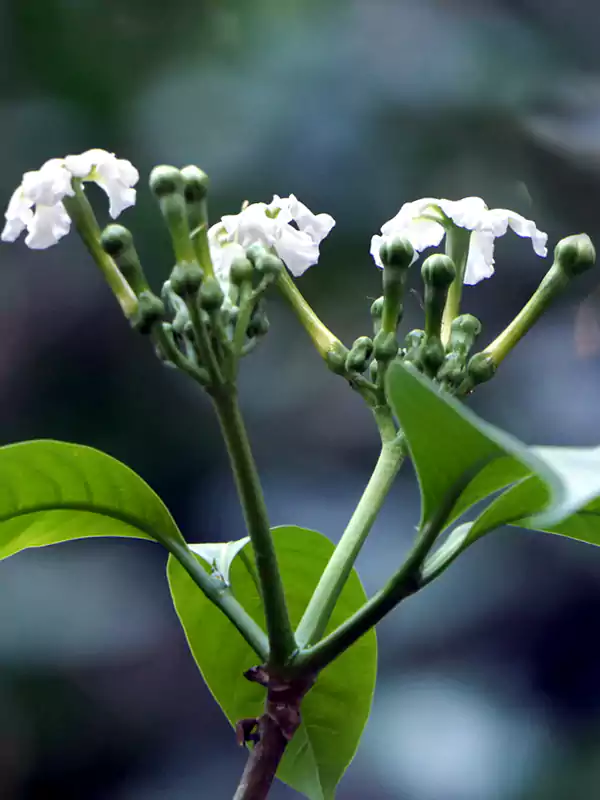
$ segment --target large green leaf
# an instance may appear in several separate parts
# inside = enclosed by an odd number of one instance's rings
[[[560,478],[564,490],[547,506],[545,486],[538,476],[532,475],[513,486],[496,499],[476,520],[471,527],[465,545],[469,544],[489,531],[507,523],[523,527],[560,534],[594,544],[600,544],[600,448],[579,448],[537,447],[532,449]]]
[[[79,538],[108,536],[153,539],[165,544],[183,543],[183,539],[168,510],[151,488],[133,471],[115,459],[97,450],[84,446],[49,440],[39,440],[0,447],[0,560],[27,548],[45,546]]]
[[[376,677],[376,636],[372,630],[323,671],[302,704],[302,724],[289,746],[277,774],[281,779],[312,800],[329,800],[334,797],[335,788],[353,756],[369,714]],[[243,678],[243,672],[256,664],[256,656],[227,619],[203,596],[177,561],[171,557],[168,566],[168,575],[174,604],[194,657],[210,690],[232,724],[243,718],[260,716],[263,710],[264,690]],[[293,625],[298,623],[321,574],[333,551],[333,544],[320,533],[293,526],[274,528],[273,535]],[[259,624],[264,624],[260,599],[253,576],[252,564],[248,567],[250,551],[246,550],[243,557],[236,557],[230,566],[229,581],[236,597]],[[357,574],[353,571],[341,595],[329,624],[329,630],[338,626],[364,603],[366,598]]]
[[[491,494],[533,473],[540,476],[546,492],[546,503],[552,497],[561,495],[561,484],[551,468],[528,447],[515,438],[486,422],[445,393],[441,392],[432,382],[399,361],[391,366],[388,374],[387,389],[389,400],[404,432],[420,485],[422,506],[421,525],[426,524],[459,486],[466,484],[447,520],[447,524],[457,518],[470,507]]]

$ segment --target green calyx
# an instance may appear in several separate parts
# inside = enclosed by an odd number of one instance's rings
[[[348,372],[356,372],[360,373],[364,372],[373,353],[374,346],[372,339],[366,336],[361,336],[355,340],[346,359],[346,368]]]
[[[165,306],[161,299],[150,291],[143,291],[138,298],[138,307],[137,312],[131,323],[133,328],[143,335],[149,334],[156,323],[162,321],[165,316]]]

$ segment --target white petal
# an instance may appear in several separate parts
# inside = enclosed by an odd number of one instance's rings
[[[91,149],[81,154],[75,155],[67,155],[64,160],[66,167],[71,173],[75,177],[82,179],[87,178],[92,171],[96,163],[99,156],[106,153],[106,151],[95,149]]]
[[[49,206],[61,201],[67,195],[72,196],[74,192],[71,182],[71,174],[66,168],[63,159],[52,159],[44,163],[39,170],[26,172],[23,176],[21,187],[25,196],[34,203],[39,203]]]
[[[317,243],[307,234],[297,230],[286,224],[280,232],[275,244],[275,249],[278,255],[284,262],[289,270],[295,277],[299,277],[311,266],[317,263],[319,256],[319,248]]]
[[[544,258],[547,254],[547,243],[548,235],[538,230],[535,222],[524,217],[514,212],[504,209],[494,209],[489,213],[495,219],[500,219],[507,222],[503,232],[505,232],[508,225],[518,236],[531,239],[534,251],[539,256]]]
[[[114,154],[101,149],[91,149],[79,155],[71,155],[66,157],[65,162],[67,168],[77,178],[93,181],[103,189],[109,198],[109,214],[113,219],[119,216],[122,211],[135,204],[136,192],[132,187],[139,181],[139,174],[136,168],[126,159],[117,159]]]
[[[465,270],[464,283],[467,285],[474,285],[482,280],[490,277],[494,272],[494,233],[490,230],[485,231],[477,230],[471,234],[468,258]]]
[[[44,249],[55,244],[70,231],[71,220],[61,202],[51,206],[38,204],[34,214],[28,226],[28,234],[24,243],[32,249]]]
[[[318,244],[325,238],[336,224],[335,219],[327,213],[314,214],[292,194],[288,197],[289,205],[289,209],[291,216],[296,223],[300,231],[307,233]]]
[[[31,208],[33,201],[25,197],[21,185],[13,193],[7,207],[5,214],[6,222],[0,237],[3,241],[12,242],[16,240],[30,222],[33,216],[33,212]]]
[[[380,249],[384,241],[384,237],[380,235],[374,235],[371,240],[370,253],[374,260],[376,264],[379,268],[383,269],[383,264],[381,260],[380,253]]]
[[[488,208],[484,201],[478,197],[467,197],[457,201],[441,199],[437,202],[442,211],[458,226],[470,230],[475,230],[483,225]]]

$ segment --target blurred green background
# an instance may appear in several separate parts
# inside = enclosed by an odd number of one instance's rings
[[[295,193],[315,212],[328,211],[338,220],[317,266],[301,278],[301,289],[330,327],[347,342],[368,331],[370,299],[379,295],[379,275],[368,253],[370,237],[405,201],[428,195],[456,198],[472,193],[533,218],[551,241],[583,229],[600,243],[600,15],[594,0],[301,0],[169,0],[0,0],[0,197],[7,201],[23,172],[51,157],[101,146],[133,161],[142,173],[138,204],[121,219],[133,229],[148,273],[158,288],[170,268],[168,240],[144,181],[153,164],[195,162],[210,174],[212,219],[237,210],[242,202]],[[576,800],[600,797],[600,552],[556,537],[507,529],[482,541],[426,592],[406,602],[380,629],[381,672],[374,710],[360,750],[339,790],[339,800]],[[245,757],[198,676],[171,607],[160,549],[149,544],[99,541],[25,553],[0,565],[0,797],[4,800],[180,800],[231,797]],[[76,236],[45,252],[31,252],[22,244],[0,247],[0,439],[3,443],[38,437],[60,438],[99,447],[131,465],[162,494],[190,541],[230,539],[242,536],[242,525],[214,420],[205,398],[182,377],[159,367],[147,342],[132,333]],[[274,523],[298,523],[338,538],[377,456],[377,436],[367,410],[342,381],[327,372],[281,301],[270,300],[271,333],[244,366],[241,395]],[[596,445],[600,437],[600,314],[594,274],[577,283],[470,402],[479,413],[530,443]],[[517,313],[548,267],[511,233],[497,244],[497,276],[465,292],[466,309],[482,318],[487,342]],[[379,586],[408,547],[419,510],[414,481],[408,468],[400,479],[358,564],[369,592]],[[420,321],[418,272],[414,273],[406,330]],[[88,192],[104,221],[107,203],[92,187]],[[291,800],[292,792],[279,786],[272,797]]]

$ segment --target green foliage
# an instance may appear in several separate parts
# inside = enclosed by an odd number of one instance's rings
[[[184,542],[169,512],[157,495],[135,472],[108,455],[88,447],[50,440],[39,440],[0,447],[0,560],[27,548],[45,546],[79,538],[107,536],[153,539],[165,544]]]
[[[334,795],[335,788],[354,755],[369,714],[376,677],[376,636],[372,630],[320,674],[316,684],[302,703],[302,724],[288,748],[277,774],[282,780],[312,800],[330,800]],[[256,656],[226,618],[203,596],[177,561],[169,557],[168,576],[174,603],[194,657],[210,690],[232,724],[243,718],[261,716],[264,704],[264,689],[246,680],[242,673],[256,664]],[[321,574],[333,551],[333,544],[320,533],[292,526],[274,528],[273,534],[292,624],[298,623]],[[229,577],[234,595],[259,624],[264,624],[261,604],[249,551],[242,551],[242,556],[233,560]],[[335,628],[359,608],[366,598],[357,574],[353,571],[335,608],[328,630]]]
[[[456,490],[457,486],[466,485],[447,520],[448,524],[482,499],[533,472],[543,477],[544,483],[554,487],[558,479],[533,450],[506,433],[485,422],[410,367],[396,362],[389,370],[387,387],[389,400],[404,432],[420,485],[422,502],[421,527],[429,522],[438,509]]]
[[[422,501],[422,524],[428,521],[456,486],[466,485],[446,522],[451,523],[474,505],[501,490],[505,490],[481,512],[474,522],[467,522],[455,528],[444,543],[425,563],[423,575],[426,582],[443,570],[459,553],[483,535],[505,524],[560,534],[589,543],[600,544],[600,448],[529,447],[480,419],[449,396],[440,392],[435,385],[403,364],[394,364],[390,370],[388,388],[390,400],[405,434],[421,487]]]

